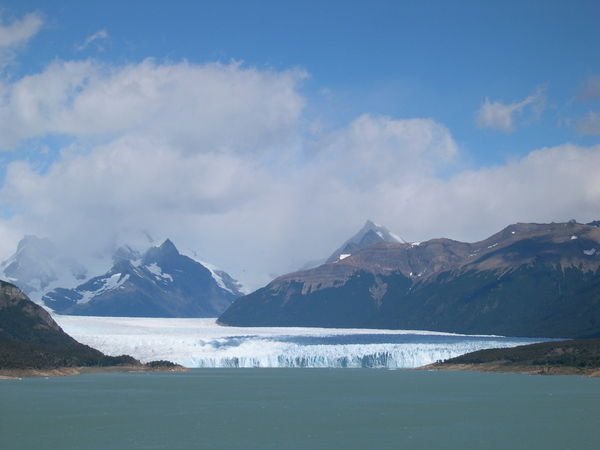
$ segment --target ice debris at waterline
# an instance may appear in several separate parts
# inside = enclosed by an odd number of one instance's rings
[[[307,328],[257,328],[223,327],[216,324],[214,319],[176,319],[66,316],[54,315],[55,319],[65,331],[81,342],[96,348],[110,355],[130,354],[144,362],[152,360],[169,360],[191,368],[261,367],[346,368],[407,368],[416,367],[481,349],[490,348],[509,347],[541,341],[543,339],[510,338],[491,336],[471,336],[423,331]]]

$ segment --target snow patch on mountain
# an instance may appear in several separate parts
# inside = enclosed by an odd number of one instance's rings
[[[47,293],[42,299],[46,305],[58,313],[97,316],[174,317],[213,317],[222,313],[234,299],[242,294],[239,290],[239,283],[225,272],[180,253],[171,240],[167,239],[159,246],[153,246],[142,254],[128,246],[120,247],[114,255],[112,268],[103,274],[92,278],[74,288],[58,288]]]
[[[122,275],[121,273],[115,273],[109,277],[104,280],[100,282],[100,287],[93,291],[79,291],[82,297],[77,303],[83,304],[87,303],[95,297],[107,292],[118,288],[124,284],[129,278],[129,274]]]
[[[173,278],[170,274],[164,273],[163,272],[161,268],[155,263],[154,263],[144,266],[143,266],[143,267],[151,273],[156,277],[163,280],[173,282]]]
[[[196,252],[190,249],[186,249],[180,252],[182,254],[204,266],[211,274],[211,275],[219,287],[235,295],[244,295],[250,293],[249,289],[237,280],[233,278],[226,272],[214,265],[199,258]]]
[[[198,262],[208,269],[214,279],[221,288],[226,290],[232,293],[234,293],[224,282],[222,277],[218,274],[218,269],[213,265],[204,261],[202,261],[198,260]]]

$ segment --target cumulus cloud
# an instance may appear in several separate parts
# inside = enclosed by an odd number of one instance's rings
[[[149,59],[140,63],[117,67],[106,66],[92,61],[54,62],[41,73],[28,76],[5,88],[0,104],[0,148],[9,149],[25,139],[55,134],[77,137],[90,136],[109,136],[131,132],[163,136],[192,151],[208,148],[225,151],[266,147],[277,142],[297,123],[305,101],[295,88],[305,75],[300,71],[271,72],[242,67],[240,63],[195,65],[184,62],[176,64],[159,64]]]
[[[576,128],[580,134],[600,134],[600,114],[590,111],[576,123]]]
[[[491,101],[487,97],[476,113],[476,123],[481,128],[488,128],[505,132],[512,132],[521,124],[525,121],[537,120],[541,114],[545,106],[545,96],[542,90],[540,89],[533,94],[518,102],[506,104],[501,101]],[[525,113],[528,113],[529,119],[525,118]]]
[[[101,44],[101,42],[107,40],[109,36],[108,32],[104,29],[102,29],[90,35],[79,45],[76,48],[77,51],[83,51],[90,47],[93,43],[99,51],[103,51],[104,47]]]

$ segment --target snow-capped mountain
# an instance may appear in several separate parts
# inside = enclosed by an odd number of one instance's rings
[[[345,258],[369,246],[380,242],[405,243],[403,239],[391,232],[386,228],[371,221],[367,220],[363,227],[357,233],[347,240],[327,258],[308,262],[303,266],[301,270],[307,270],[319,266],[323,264],[337,261]]]
[[[242,295],[240,284],[226,273],[180,253],[168,238],[159,247],[152,247],[142,254],[129,247],[122,247],[115,253],[113,266],[107,273],[90,279],[73,289],[58,288],[46,294],[42,299],[45,305],[61,314],[143,317],[215,317],[224,311],[234,299]]]
[[[392,233],[386,228],[375,223],[370,220],[367,220],[364,226],[352,237],[342,244],[342,246],[332,253],[326,262],[334,262],[350,255],[371,245],[381,242],[404,243],[405,241]]]
[[[66,255],[49,239],[28,235],[19,242],[16,252],[0,265],[0,277],[16,285],[33,300],[38,302],[46,291],[56,286],[72,287],[82,282],[87,277],[87,269],[73,258]]]

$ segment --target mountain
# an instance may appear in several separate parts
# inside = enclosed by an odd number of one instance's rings
[[[400,243],[405,241],[392,233],[386,228],[375,223],[368,219],[365,224],[357,233],[347,240],[327,258],[308,262],[302,268],[302,270],[310,269],[321,265],[325,263],[331,263],[347,257],[371,245],[382,242]]]
[[[37,300],[49,289],[55,285],[72,287],[81,282],[87,275],[87,269],[70,257],[61,252],[50,240],[29,235],[19,241],[16,253],[0,265],[0,276],[19,286],[24,293]]]
[[[191,258],[180,253],[168,238],[162,245],[148,249],[143,255],[128,247],[123,247],[115,253],[113,266],[107,273],[90,279],[73,289],[58,288],[45,295],[42,299],[45,305],[61,314],[142,317],[216,317],[226,309],[234,299],[241,295],[239,283],[226,273],[210,268]]]
[[[128,365],[140,365],[138,361],[128,356],[110,357],[88,346],[81,344],[66,334],[43,308],[33,302],[20,290],[16,286],[0,280],[0,369],[38,369],[64,367]]]
[[[293,273],[277,278],[265,287],[235,301],[219,319],[220,323],[241,326],[304,326],[409,329],[421,329],[473,334],[492,334],[535,337],[600,337],[600,227],[569,222],[545,224],[515,224],[480,242],[467,243],[446,239],[435,239],[420,243],[376,243],[340,260],[312,269]]]

